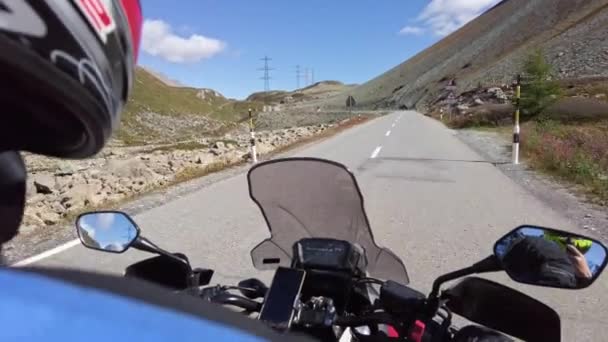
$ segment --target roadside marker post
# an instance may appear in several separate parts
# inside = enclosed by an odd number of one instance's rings
[[[249,121],[250,133],[251,139],[250,138],[251,151],[251,155],[252,161],[255,165],[258,162],[257,157],[256,145],[254,127],[252,111],[251,107],[249,110]]]
[[[512,159],[513,164],[518,165],[519,161],[520,125],[520,110],[521,88],[521,75],[517,75],[516,94],[516,108],[514,118],[513,144],[513,149],[512,147],[513,152]]]

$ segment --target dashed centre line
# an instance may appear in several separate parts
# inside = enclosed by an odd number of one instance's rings
[[[390,136],[391,132],[390,130],[388,131],[387,131],[386,135],[387,137]]]
[[[373,152],[371,156],[371,159],[373,159],[377,157],[382,149],[382,146],[378,146]]]

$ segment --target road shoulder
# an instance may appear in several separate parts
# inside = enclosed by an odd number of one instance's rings
[[[608,211],[603,207],[589,203],[574,186],[566,185],[548,176],[533,170],[524,163],[517,165],[510,163],[511,147],[509,141],[496,132],[470,129],[456,131],[455,136],[462,141],[488,161],[492,161],[500,171],[550,208],[560,213],[579,226],[575,228],[582,229],[585,233],[600,239],[604,242],[608,241]],[[574,229],[575,227],[564,227],[564,229]]]

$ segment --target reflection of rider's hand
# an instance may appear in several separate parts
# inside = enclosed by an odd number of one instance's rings
[[[591,279],[592,275],[591,271],[588,266],[585,256],[574,246],[569,244],[566,249],[568,253],[567,254],[569,258],[573,264],[575,268],[576,276],[579,278]]]

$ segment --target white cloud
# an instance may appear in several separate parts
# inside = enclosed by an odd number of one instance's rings
[[[143,26],[142,50],[151,55],[157,56],[174,63],[194,63],[213,56],[220,52],[225,48],[226,44],[219,40],[205,37],[197,34],[193,34],[186,38],[173,33],[172,26],[161,20],[150,20],[146,19]]]
[[[98,213],[97,216],[98,227],[102,229],[107,230],[111,228],[117,216],[117,214],[113,213]]]
[[[404,26],[399,32],[400,35],[419,35],[423,33],[424,33],[425,30],[423,28],[414,26]]]
[[[423,9],[422,13],[418,16],[417,20],[424,23],[424,26],[428,27],[433,33],[439,36],[444,36],[453,32],[481,14],[490,7],[500,2],[502,0],[431,0],[429,4]]]

